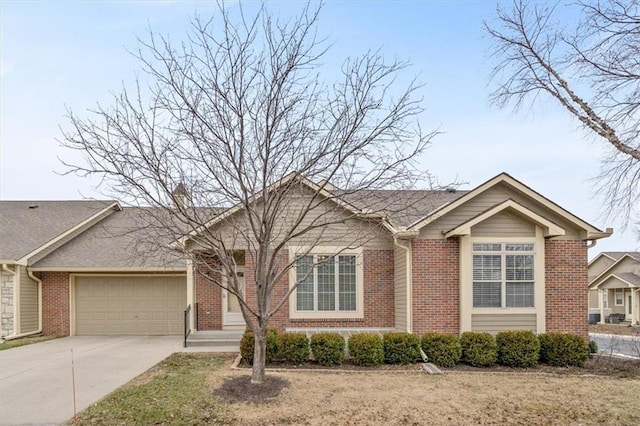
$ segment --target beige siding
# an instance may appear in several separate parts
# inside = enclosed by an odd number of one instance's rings
[[[395,325],[398,330],[407,330],[407,307],[408,303],[407,298],[407,279],[406,250],[396,246],[394,249],[394,270],[395,292],[394,296],[395,304]]]
[[[20,323],[19,328],[21,334],[38,330],[38,318],[39,314],[38,299],[38,283],[31,279],[28,275],[25,267],[20,267],[19,273],[20,281],[20,310],[19,319]]]
[[[472,227],[472,237],[535,237],[535,224],[516,214],[508,211],[503,211]]]
[[[614,263],[615,261],[605,255],[601,256],[595,261],[589,265],[588,270],[588,274],[590,282],[599,275],[606,269]]]
[[[80,335],[146,335],[181,334],[183,330],[183,312],[187,303],[185,278],[172,276],[77,276],[75,280],[75,334]]]
[[[536,313],[530,314],[472,314],[472,331],[487,332],[494,334],[500,331],[509,330],[530,330],[536,333]]]
[[[281,241],[284,236],[324,223],[329,224],[312,230],[291,241],[291,245],[298,246],[340,246],[363,247],[367,249],[393,249],[393,240],[389,231],[376,222],[369,222],[355,218],[353,214],[329,200],[319,203],[315,202],[314,207],[305,216],[298,226],[293,222],[306,207],[307,197],[301,195],[297,197],[290,197],[284,211],[282,211],[281,218],[276,224],[274,232],[276,242]],[[215,233],[220,235],[230,249],[244,249],[249,245],[245,236],[251,236],[251,231],[244,211],[240,211],[216,225]],[[290,232],[294,226],[295,230]]]
[[[421,231],[419,238],[424,239],[440,239],[445,237],[443,233],[451,230],[476,216],[509,199],[513,200],[560,226],[565,229],[566,235],[556,239],[581,239],[586,237],[583,232],[568,221],[534,200],[517,191],[505,184],[501,183],[476,196],[462,205],[424,227]]]

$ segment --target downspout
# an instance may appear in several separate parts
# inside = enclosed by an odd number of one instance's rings
[[[24,333],[16,334],[16,333],[3,337],[2,340],[10,340],[42,333],[42,281],[38,278],[33,275],[32,271],[27,270],[27,275],[32,279],[38,283],[38,329],[34,331]],[[16,273],[7,268],[5,264],[2,264],[2,269],[13,274],[16,277]],[[16,307],[14,303],[14,312],[17,307]],[[14,301],[15,299],[15,293],[14,295]],[[15,322],[15,315],[14,320]]]
[[[597,243],[597,240],[595,239],[591,240],[588,240],[587,245],[587,249],[593,248]]]
[[[407,328],[406,332],[412,333],[413,323],[412,282],[412,261],[411,242],[411,238],[416,236],[418,233],[408,233],[409,239],[400,239],[398,234],[394,235],[394,245],[404,250],[406,254],[405,260],[406,268],[406,277],[407,305]],[[405,241],[406,245],[401,243],[401,241]]]

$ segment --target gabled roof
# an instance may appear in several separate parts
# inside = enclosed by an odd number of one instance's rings
[[[472,227],[505,210],[511,210],[525,217],[543,228],[545,237],[549,237],[565,235],[565,230],[556,224],[541,216],[524,206],[511,199],[509,199],[485,211],[454,228],[445,233],[446,238],[463,235],[470,235]]]
[[[32,270],[59,270],[72,271],[95,270],[160,270],[186,270],[186,263],[181,254],[167,249],[174,238],[170,233],[164,232],[149,224],[150,220],[148,216],[150,208],[140,207],[124,207],[122,210],[111,215],[74,238],[42,259],[33,264]],[[162,214],[162,211],[155,210],[152,215]]]
[[[625,261],[625,259],[630,259],[636,262],[640,265],[640,252],[602,252],[609,257],[613,258],[617,258],[613,263],[606,268],[599,274],[591,279],[589,283],[589,288],[596,288],[610,277],[610,276],[615,275],[622,276],[627,273],[615,273],[615,267]],[[591,263],[596,260],[594,259]]]
[[[419,230],[434,221],[462,205],[480,194],[497,185],[503,183],[508,185],[524,194],[578,227],[587,232],[587,239],[595,239],[604,238],[612,234],[612,230],[602,231],[576,216],[540,194],[508,174],[503,172],[449,203],[437,209],[409,226],[408,230]]]
[[[329,191],[328,188],[333,188],[333,186],[325,182],[324,186],[317,184],[298,173],[293,172],[274,183],[264,190],[251,196],[247,201],[250,204],[258,201],[264,196],[264,192],[269,192],[277,190],[280,187],[289,183],[296,178],[300,183],[308,187],[315,192],[322,196],[332,200],[339,206],[357,216],[364,217],[384,219],[384,214],[377,212],[373,213],[360,209],[347,200],[346,197],[341,197]],[[245,208],[244,204],[239,203],[215,217],[200,228],[193,231],[183,238],[182,242],[191,238],[195,237],[203,232],[203,228],[209,228],[221,222]],[[384,221],[385,225],[392,229],[391,225]]]
[[[84,201],[0,201],[0,260],[5,263],[24,262],[29,258],[82,227],[112,210],[116,210],[120,208],[116,201],[106,201],[86,200]]]
[[[465,195],[468,191],[450,189],[446,190],[365,190],[343,194],[342,198],[361,209],[368,209],[381,212],[388,217],[391,223],[398,228],[405,228],[441,207]]]

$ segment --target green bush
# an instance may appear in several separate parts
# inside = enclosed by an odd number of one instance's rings
[[[477,367],[491,367],[497,360],[497,345],[494,336],[486,332],[464,332],[461,336],[460,341],[462,349],[462,361],[470,365]]]
[[[348,348],[352,361],[355,365],[372,366],[381,365],[384,361],[384,349],[382,337],[377,334],[371,333],[362,333],[353,335],[349,339],[348,344]]]
[[[391,364],[407,364],[415,362],[420,355],[420,339],[416,336],[412,334],[404,332],[390,332],[383,335],[384,358],[385,362]]]
[[[425,353],[429,361],[434,364],[441,367],[454,367],[460,360],[462,351],[460,341],[458,337],[450,334],[438,333],[426,333],[423,337],[421,343],[422,349]]]
[[[568,366],[573,366],[582,367],[588,358],[589,350],[583,339],[579,336],[567,333],[549,333],[539,335],[540,345],[540,360],[552,366],[557,366],[561,367]]]
[[[241,356],[248,364],[252,365],[253,361],[255,345],[255,340],[254,333],[248,328],[243,335],[240,344],[240,352]],[[272,362],[276,359],[278,352],[278,334],[276,328],[268,328],[267,331],[266,356],[266,363]]]
[[[316,361],[321,365],[330,366],[343,364],[342,363],[344,359],[345,341],[343,337],[338,333],[325,332],[312,335],[310,343],[312,353]]]
[[[589,355],[596,354],[600,351],[599,350],[597,343],[593,340],[590,340],[588,345]]]
[[[309,340],[305,334],[301,333],[290,333],[284,332],[279,337],[279,353],[278,358],[286,362],[299,364],[308,361],[310,353]]]
[[[526,330],[510,330],[497,333],[496,338],[496,342],[498,349],[498,363],[511,367],[526,368],[531,367],[537,364],[539,357],[540,343],[537,337],[532,331]]]

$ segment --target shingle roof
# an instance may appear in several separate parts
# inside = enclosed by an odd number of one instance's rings
[[[0,201],[0,259],[9,260],[17,260],[38,248],[111,205],[115,201],[103,201],[88,200],[84,201]]]
[[[180,254],[172,251],[168,247],[175,239],[173,235],[158,230],[148,225],[149,221],[146,216],[150,209],[137,207],[126,207],[119,211],[114,213],[53,252],[33,265],[34,268],[95,268],[186,267],[185,262]]]
[[[621,273],[617,273],[611,274],[619,277],[625,281],[631,284],[636,286],[640,286],[640,276],[637,275],[631,272],[623,272]]]
[[[343,199],[361,209],[384,212],[394,225],[405,227],[410,225],[445,205],[463,196],[470,191],[450,190],[365,190],[356,192],[343,194]]]

